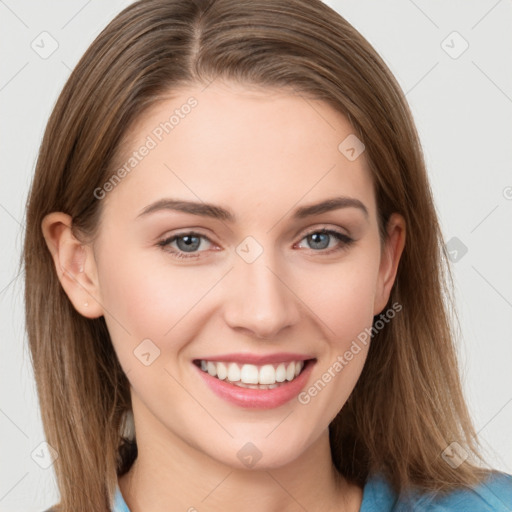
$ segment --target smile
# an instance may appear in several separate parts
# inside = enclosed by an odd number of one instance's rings
[[[285,359],[281,354],[274,357],[264,357],[251,356],[237,357],[238,362],[224,360],[220,357],[215,361],[204,359],[193,360],[193,364],[202,380],[214,395],[238,407],[258,409],[272,409],[283,405],[295,398],[306,385],[317,359],[302,359],[289,357]],[[274,363],[268,360],[274,358]]]
[[[224,362],[200,360],[199,365],[202,371],[206,372],[211,376],[238,386],[253,389],[273,389],[277,387],[282,383],[291,381],[298,377],[304,366],[304,361],[294,361],[262,365],[246,364],[241,365],[234,362]]]

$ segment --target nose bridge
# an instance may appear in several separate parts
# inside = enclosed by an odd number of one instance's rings
[[[286,279],[271,250],[265,250],[256,260],[249,262],[242,257],[236,257],[234,270],[230,274],[229,296],[225,303],[225,320],[233,329],[244,329],[250,331],[252,336],[263,338],[270,338],[278,334],[283,328],[295,324],[299,318],[297,299],[292,292],[286,285]]]

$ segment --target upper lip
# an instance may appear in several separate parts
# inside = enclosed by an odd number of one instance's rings
[[[197,358],[196,361],[200,361],[202,360],[214,362],[233,362],[241,364],[250,364],[259,365],[295,361],[304,361],[315,358],[313,356],[295,353],[280,353],[257,355],[259,354],[235,353],[226,354]]]

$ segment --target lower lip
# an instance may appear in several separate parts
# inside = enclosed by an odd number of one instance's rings
[[[309,360],[305,364],[303,369],[299,376],[290,381],[286,381],[276,388],[272,389],[256,389],[244,388],[228,383],[210,375],[202,370],[194,364],[194,366],[200,374],[204,381],[215,394],[229,402],[240,407],[259,409],[270,409],[278,407],[288,402],[298,395],[305,385],[311,372],[316,360]]]

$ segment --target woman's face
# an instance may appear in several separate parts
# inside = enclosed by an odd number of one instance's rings
[[[103,313],[119,360],[131,384],[137,435],[179,442],[227,464],[242,467],[260,456],[258,466],[277,467],[295,459],[318,439],[347,400],[358,379],[366,359],[373,316],[384,310],[394,278],[404,236],[397,219],[386,247],[379,242],[376,203],[364,151],[347,119],[324,103],[282,91],[259,90],[215,81],[210,86],[185,89],[154,107],[131,131],[118,168],[126,165],[118,180],[96,192],[104,209],[94,249],[96,305]]]

